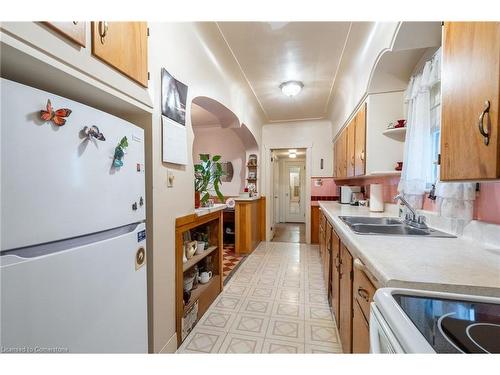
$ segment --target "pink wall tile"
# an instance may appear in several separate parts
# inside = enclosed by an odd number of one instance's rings
[[[500,224],[500,182],[486,182],[480,184],[480,191],[476,199],[474,210],[474,218],[478,220],[498,224]],[[379,183],[384,185],[384,202],[389,203],[394,203],[393,199],[396,194],[400,177],[367,177],[365,178],[337,181],[338,186],[345,185],[354,185],[363,186],[366,194],[369,198],[369,185],[373,183]],[[423,209],[430,211],[437,211],[437,202],[424,197],[424,202]]]
[[[337,194],[337,190],[336,185],[334,179],[330,177],[328,178],[321,177],[321,178],[317,177],[313,177],[312,179],[311,177],[311,195],[314,196],[336,196]],[[322,186],[315,186],[315,181],[318,180],[318,179],[322,181]]]
[[[483,221],[498,224],[500,224],[500,182],[489,182],[485,183],[481,183],[479,193],[476,199],[476,215],[477,219]]]

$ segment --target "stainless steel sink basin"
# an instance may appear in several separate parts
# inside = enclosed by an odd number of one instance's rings
[[[396,218],[382,218],[368,217],[346,216],[340,216],[339,218],[350,227],[351,230],[357,234],[372,235],[383,235],[406,236],[421,236],[432,237],[455,238],[456,236],[430,228],[424,229],[415,228]]]
[[[368,217],[348,216],[339,216],[346,224],[367,224],[388,225],[392,225],[396,224],[401,225],[404,223],[400,219],[396,218],[384,217]]]

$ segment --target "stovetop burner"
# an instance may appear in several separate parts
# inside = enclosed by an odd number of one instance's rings
[[[438,325],[442,334],[448,341],[460,351],[466,353],[500,353],[500,324],[486,323],[479,323],[469,320],[457,319],[453,317],[454,313],[450,313],[441,317],[438,322]]]
[[[500,305],[488,303],[455,300],[395,294],[394,298],[436,352],[441,353],[500,353]]]

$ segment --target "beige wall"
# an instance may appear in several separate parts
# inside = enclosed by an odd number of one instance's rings
[[[192,153],[193,134],[190,118],[191,100],[197,96],[211,97],[229,108],[250,131],[260,145],[263,115],[240,70],[214,23],[150,23],[149,52],[149,70],[151,77],[148,89],[143,88],[92,56],[90,45],[90,23],[87,29],[87,48],[78,48],[41,24],[33,22],[12,22],[1,24],[0,29],[2,48],[2,76],[58,94],[108,112],[133,122],[145,129],[146,153],[148,256],[148,291],[153,303],[149,303],[150,351],[175,351],[175,321],[174,288],[175,284],[174,247],[175,218],[194,212],[193,160],[185,167],[162,163],[161,147],[160,70],[163,66],[177,78],[189,86],[187,111],[188,153],[190,160]],[[174,187],[167,188],[167,169],[173,170],[175,178]]]
[[[399,23],[397,22],[355,22],[352,25],[332,91],[331,100],[328,117],[332,123],[334,137],[338,134],[339,130],[345,125],[353,114],[357,106],[360,105],[366,94],[372,73],[376,63],[386,49],[390,48],[394,40]]]
[[[197,96],[207,96],[220,102],[232,111],[238,118],[240,123],[244,122],[256,139],[260,143],[262,118],[255,99],[243,78],[239,69],[221,37],[214,23],[151,23],[149,70],[152,74],[151,89],[154,100],[154,106],[152,130],[152,150],[153,182],[152,186],[153,208],[148,217],[152,223],[149,227],[149,233],[153,235],[153,261],[151,291],[153,295],[153,347],[156,352],[162,350],[175,331],[174,281],[174,244],[175,218],[192,213],[194,209],[194,193],[192,156],[193,134],[190,117],[190,101]],[[180,167],[161,163],[161,145],[160,70],[163,66],[178,79],[188,85],[188,98],[186,127],[188,132],[188,154],[190,159],[188,165]],[[173,188],[167,188],[167,172],[169,168],[174,171],[175,181]],[[176,349],[170,345],[165,351]]]
[[[311,175],[317,177],[323,177],[332,176],[333,172],[333,154],[331,121],[326,120],[311,120],[307,121],[300,121],[277,123],[265,124],[262,130],[262,143],[263,147],[273,147],[277,148],[281,147],[285,148],[296,147],[312,146],[312,166]],[[324,160],[323,169],[320,168],[320,161],[322,157]]]

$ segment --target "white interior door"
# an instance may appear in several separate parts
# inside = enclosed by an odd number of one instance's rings
[[[273,225],[280,222],[280,164],[275,156],[272,163],[271,162],[273,172],[272,174],[273,182],[272,187],[273,185],[273,216],[272,221]]]
[[[284,204],[285,222],[305,222],[305,161],[297,161],[295,162],[284,162],[284,182],[283,186],[285,194]]]

